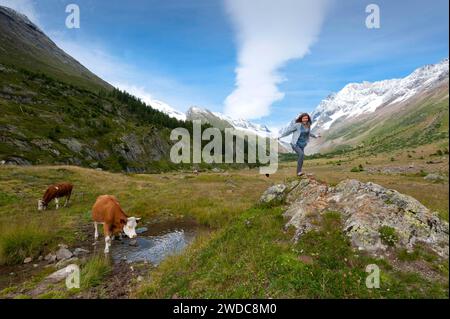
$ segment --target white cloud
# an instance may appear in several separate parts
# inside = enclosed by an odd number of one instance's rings
[[[167,76],[156,74],[156,72],[144,72],[137,67],[124,61],[109,53],[107,49],[97,44],[88,43],[75,39],[68,39],[67,34],[56,32],[51,32],[50,35],[57,45],[91,71],[115,87],[134,95],[147,104],[154,104],[155,99],[161,99],[175,107],[173,111],[187,108],[192,97],[197,95],[188,87]],[[172,92],[180,93],[178,96]]]
[[[280,0],[276,1],[270,0],[225,0],[226,7],[237,33],[238,49],[238,66],[236,70],[236,89],[226,98],[224,112],[229,116],[249,119],[258,118],[269,115],[271,104],[284,98],[284,94],[277,87],[284,79],[279,71],[289,60],[301,58],[309,52],[309,48],[317,39],[330,0]]]
[[[27,16],[29,20],[39,26],[40,26],[39,16],[36,11],[33,0],[0,0],[0,5],[8,7],[14,10]]]
[[[121,83],[115,82],[117,83],[112,83],[113,86],[122,90],[126,91],[131,94],[139,98],[145,103],[150,106],[154,100],[154,99],[151,93],[147,91],[144,87],[140,87],[130,84],[125,83]]]

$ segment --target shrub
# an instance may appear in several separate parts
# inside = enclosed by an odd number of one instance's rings
[[[353,167],[351,170],[351,172],[359,172],[364,171],[364,169],[362,165],[363,164],[359,164],[357,167]]]
[[[395,246],[395,245],[398,240],[398,236],[394,228],[387,226],[383,226],[379,228],[379,230],[380,238],[383,243],[389,246]]]

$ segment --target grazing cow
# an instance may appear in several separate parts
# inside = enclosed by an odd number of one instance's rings
[[[53,200],[55,200],[57,210],[59,207],[59,198],[66,197],[66,201],[65,202],[64,207],[66,207],[70,199],[73,188],[73,185],[69,183],[60,183],[49,186],[44,194],[42,199],[38,200],[38,210],[44,210],[48,208],[48,204]]]
[[[103,224],[105,239],[105,248],[104,252],[108,254],[111,244],[111,237],[117,234],[121,234],[122,230],[129,238],[135,238],[137,235],[135,230],[137,223],[141,218],[129,217],[124,213],[116,197],[109,195],[100,195],[97,199],[92,208],[92,217],[94,221],[95,233],[95,240],[98,240],[98,224]]]

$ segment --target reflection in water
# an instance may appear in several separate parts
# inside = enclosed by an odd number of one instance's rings
[[[124,260],[129,263],[146,261],[151,263],[157,265],[165,258],[170,255],[176,254],[180,252],[194,239],[195,235],[194,231],[186,231],[182,229],[176,229],[160,235],[143,237],[143,236],[137,238],[137,246],[129,246],[130,239],[124,239],[122,244],[116,242],[112,249],[112,257],[117,262]]]

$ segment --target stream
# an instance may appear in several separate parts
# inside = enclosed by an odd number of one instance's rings
[[[123,261],[128,263],[139,262],[148,262],[157,265],[168,256],[181,253],[195,238],[201,228],[194,221],[186,220],[176,220],[178,221],[160,222],[151,224],[135,229],[138,234],[137,239],[131,239],[124,237],[121,241],[115,240],[111,248],[112,258],[115,263]]]

